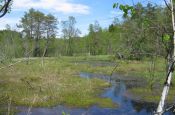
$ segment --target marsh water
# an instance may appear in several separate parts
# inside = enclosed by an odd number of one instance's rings
[[[133,83],[131,82],[136,82],[136,80],[126,79],[115,80],[117,79],[111,81],[112,84],[111,87],[105,89],[101,96],[102,97],[104,97],[112,99],[113,102],[119,104],[119,107],[115,108],[102,108],[98,106],[95,105],[88,108],[70,108],[65,106],[59,105],[55,107],[49,108],[31,108],[30,113],[30,115],[61,115],[64,113],[63,112],[67,115],[149,115],[153,114],[157,104],[153,103],[147,103],[140,100],[132,100],[128,94],[126,93],[127,89],[128,88],[133,87],[132,85]],[[108,81],[110,80],[110,77],[108,76],[98,74],[94,74],[82,72],[80,73],[80,77],[81,77],[85,79],[97,78],[102,79]],[[29,108],[25,107],[18,107],[18,110],[22,111],[17,114],[19,115],[26,115],[28,112]],[[124,78],[119,75],[114,75],[116,79],[117,78]],[[166,115],[170,115],[174,113],[168,112],[164,114]],[[141,83],[142,85],[144,84],[142,83]]]

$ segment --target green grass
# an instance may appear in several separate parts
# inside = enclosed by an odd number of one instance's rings
[[[157,58],[155,61],[155,70],[151,72],[150,73],[151,66],[151,62],[150,60],[134,61],[119,61],[120,65],[116,70],[115,72],[118,73],[123,74],[121,75],[132,77],[132,76],[140,78],[146,81],[147,83],[147,85],[143,87],[137,87],[129,89],[128,90],[129,93],[135,98],[135,97],[139,97],[142,101],[151,102],[159,102],[160,98],[163,88],[164,83],[166,78],[166,65],[165,60],[161,58]],[[174,102],[175,96],[175,89],[174,85],[172,86],[171,86],[168,97],[168,103],[170,103]],[[175,74],[173,74],[172,80],[172,84],[175,84],[175,78],[174,80]],[[157,85],[160,87],[153,87]]]
[[[102,80],[97,79],[93,79],[87,80],[79,77],[79,72],[101,73],[102,74],[110,75],[114,67],[112,66],[94,66],[90,64],[80,64],[75,62],[82,61],[95,61],[93,62],[100,61],[111,62],[119,64],[117,68],[114,72],[124,75],[124,77],[131,76],[142,78],[148,83],[147,86],[140,88],[134,88],[129,90],[130,93],[140,96],[142,100],[150,102],[159,100],[160,96],[163,86],[158,88],[161,89],[159,93],[155,93],[155,90],[150,90],[150,84],[163,84],[166,75],[165,70],[165,63],[163,59],[159,58],[155,61],[155,66],[154,76],[151,76],[150,71],[150,60],[137,61],[119,60],[114,60],[114,56],[102,56],[88,56],[66,57],[62,56],[57,58],[45,58],[44,62],[44,66],[42,66],[40,58],[32,58],[27,66],[25,62],[23,62],[9,68],[0,70],[0,92],[1,92],[0,96],[4,96],[12,98],[12,102],[17,105],[38,106],[44,106],[44,107],[57,105],[60,104],[69,106],[74,107],[88,107],[95,104],[104,107],[116,107],[117,105],[113,103],[111,99],[104,98],[100,98],[99,96],[105,87],[109,87],[109,83]],[[175,90],[173,86],[170,90],[170,102],[174,99]],[[15,59],[16,61],[21,59]],[[174,84],[175,79],[173,79]]]
[[[130,89],[129,89],[128,93],[129,92],[134,96],[139,96],[140,99],[147,102],[158,102],[160,99],[161,94],[166,77],[166,63],[164,59],[163,58],[159,58],[155,59],[155,70],[153,71],[149,71],[152,70],[151,63],[151,61],[153,60],[149,59],[138,61],[132,60],[117,60],[113,61],[112,58],[114,56],[105,56],[102,60],[102,56],[101,55],[100,60],[107,61],[111,61],[119,65],[114,72],[120,74],[124,76],[122,77],[132,77],[136,78],[137,77],[142,79],[146,81],[144,82],[147,82],[147,85],[143,87],[137,87]],[[81,67],[82,71],[93,73],[98,73],[110,75],[114,67],[108,66],[100,66],[96,67],[88,65],[90,66],[87,68],[82,68]],[[168,97],[168,101],[169,103],[174,102],[175,97],[174,95],[175,93],[175,89],[173,85],[170,89],[170,91]],[[175,74],[173,74],[172,83],[175,84],[175,78],[174,80]],[[160,85],[160,87],[155,88],[151,89],[153,84],[153,88],[156,85]],[[94,57],[98,60],[98,56]],[[83,59],[84,58],[80,59],[83,60]]]
[[[86,69],[91,67],[87,65],[77,65],[69,61],[77,60],[75,59],[77,58],[63,57],[60,58],[54,58],[50,59],[46,58],[44,61],[44,66],[42,66],[40,58],[32,59],[28,65],[24,62],[18,64],[10,68],[0,70],[0,89],[1,93],[0,96],[4,96],[9,97],[12,99],[13,104],[17,105],[32,106],[42,106],[46,107],[53,106],[60,104],[75,107],[88,107],[95,104],[104,107],[116,107],[116,104],[112,103],[111,99],[104,98],[100,98],[99,96],[105,87],[109,87],[110,84],[102,80],[97,79],[93,79],[87,80],[79,77],[79,72]]]
[[[152,90],[148,88],[133,88],[128,90],[128,92],[133,96],[130,96],[134,99],[136,99],[139,95],[140,100],[146,102],[151,102],[158,103],[160,100],[161,93],[163,89],[163,87],[160,87],[160,89],[156,89]],[[167,98],[167,103],[173,104],[171,103],[173,103],[175,99],[175,94],[174,96],[175,92],[175,89],[171,87]]]

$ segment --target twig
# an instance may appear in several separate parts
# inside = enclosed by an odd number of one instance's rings
[[[171,11],[171,9],[168,4],[166,0],[164,0],[165,4],[170,11]]]
[[[19,61],[18,61],[12,64],[10,64],[6,66],[0,68],[0,70],[3,69],[13,66],[25,60],[21,60]]]
[[[8,6],[9,8],[10,2],[13,0],[9,0],[4,2],[6,3],[1,7],[0,12],[4,12],[0,15],[0,18],[4,16],[8,11]]]
[[[34,98],[31,105],[28,110],[27,115],[30,115],[31,114],[31,110],[34,103],[35,103],[36,99],[37,96],[35,95],[34,94]]]
[[[0,67],[0,70],[10,67],[14,66],[15,65],[24,61],[27,61],[28,59],[29,58],[25,58],[25,59],[17,61],[18,62],[13,63],[3,67]],[[30,54],[32,51],[29,52],[29,53]]]
[[[110,79],[110,85],[111,83],[113,73],[119,65],[120,64],[116,64],[112,71],[111,70]]]
[[[11,102],[11,97],[9,100],[8,107],[8,111],[7,115],[11,115],[10,114]]]

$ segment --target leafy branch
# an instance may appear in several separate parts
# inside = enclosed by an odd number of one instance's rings
[[[128,13],[129,14],[133,16],[135,14],[135,10],[133,6],[125,5],[117,3],[114,3],[113,6],[113,8],[119,8],[122,12],[123,10],[124,15],[122,16],[127,17]]]

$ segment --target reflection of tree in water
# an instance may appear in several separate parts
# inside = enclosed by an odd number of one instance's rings
[[[117,83],[114,88],[114,96],[118,96],[120,92],[120,85],[121,84]]]
[[[154,108],[156,108],[156,104],[154,103],[150,103],[142,102],[138,101],[140,102],[134,101],[132,100],[131,102],[134,109],[138,112],[142,111],[143,109],[147,111],[145,112],[149,112],[153,113],[154,112]]]
[[[114,96],[118,97],[116,96],[122,96],[123,98],[123,95],[126,91],[126,87],[124,83],[123,82],[119,82],[115,84],[113,94],[114,92]]]

